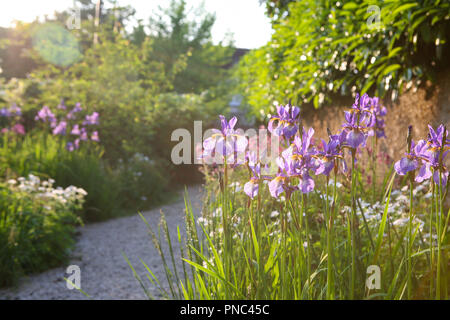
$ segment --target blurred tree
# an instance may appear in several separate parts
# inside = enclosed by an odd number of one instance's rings
[[[67,28],[67,21],[71,18],[74,13],[73,8],[69,8],[61,12],[55,12],[55,18],[45,17],[44,22],[35,21],[31,23],[26,23],[18,22],[13,28],[0,28],[0,67],[4,71],[3,76],[7,79],[14,77],[23,78],[39,65],[45,64],[49,62],[42,59],[40,54],[33,50],[33,37],[42,35],[39,29],[46,28],[44,25],[54,23],[58,24],[62,28]],[[108,7],[102,5],[99,16],[100,22],[98,30],[96,30],[94,23],[96,6],[97,1],[89,0],[76,0],[75,5],[79,9],[81,26],[68,31],[76,38],[81,52],[85,51],[93,45],[95,30],[100,32],[104,40],[114,41],[116,33],[125,33],[124,27],[135,16],[135,10],[130,6],[118,6],[115,0],[107,0]],[[55,38],[59,37],[49,32],[47,36]]]
[[[215,21],[215,15],[205,12],[203,5],[195,9],[195,19],[190,19],[189,15],[191,11],[187,8],[185,0],[172,0],[168,8],[160,8],[150,19],[150,35],[154,40],[154,53],[157,59],[165,64],[169,70],[182,54],[187,56],[187,67],[174,77],[174,90],[179,93],[200,93],[207,89],[215,86],[226,77],[227,71],[222,67],[230,63],[233,52],[231,40],[227,43],[221,42],[217,45],[212,44],[211,31]],[[143,26],[139,25],[134,31],[132,38],[136,41],[142,41]]]
[[[266,8],[266,12],[269,17],[272,18],[272,22],[276,21],[282,17],[288,15],[289,9],[288,11],[288,6],[291,2],[295,2],[297,0],[259,0],[260,4],[265,4]]]
[[[18,23],[15,28],[0,28],[0,67],[3,71],[2,76],[8,79],[15,77],[18,78],[22,78],[37,65],[30,54],[30,50],[32,46],[32,41],[30,35],[30,30],[33,24],[26,24]]]

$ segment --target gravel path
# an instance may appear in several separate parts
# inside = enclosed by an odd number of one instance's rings
[[[159,255],[154,247],[145,225],[141,218],[137,215],[119,218],[100,223],[90,224],[79,228],[80,234],[70,262],[65,266],[53,269],[40,274],[24,277],[16,288],[0,290],[0,299],[88,299],[76,289],[72,290],[67,289],[64,277],[70,276],[65,272],[68,265],[79,265],[81,272],[81,289],[95,299],[147,299],[143,291],[124,258],[122,252],[126,255],[137,272],[147,283],[147,287],[154,296],[158,298],[158,292],[145,277],[146,271],[139,259],[140,258],[149,266],[162,283],[165,283],[165,275]],[[160,217],[160,210],[165,214],[168,224],[175,252],[179,252],[179,248],[176,235],[177,225],[184,231],[184,200],[180,191],[180,199],[173,203],[150,211],[143,214],[155,231]],[[188,187],[194,213],[199,214],[201,207],[201,186]]]

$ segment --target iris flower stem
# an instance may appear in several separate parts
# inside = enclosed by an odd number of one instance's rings
[[[412,297],[412,259],[411,255],[412,251],[412,231],[413,209],[413,178],[411,175],[410,180],[410,206],[408,222],[408,233],[407,256],[407,295],[409,301]]]
[[[328,200],[329,186],[328,188],[329,180],[329,176],[326,176],[326,190],[325,209],[326,215],[325,213],[326,220],[328,224],[327,231],[327,299],[331,300],[331,290],[332,274],[331,270],[332,266],[331,249],[331,220],[329,210]]]
[[[281,258],[281,268],[280,266],[281,272],[281,299],[284,299],[286,281],[285,283],[285,275],[286,277],[285,270],[285,266],[286,260],[285,262],[286,252],[286,223],[286,214],[285,210],[282,210],[281,223],[281,232],[282,242],[283,248]]]
[[[351,247],[352,245],[351,252],[352,259],[351,268],[351,281],[350,294],[350,298],[352,301],[355,297],[356,270],[356,238],[355,240],[356,232],[355,218],[356,212],[356,197],[355,192],[356,182],[355,165],[356,151],[354,148],[352,151],[352,168],[351,175],[352,173],[351,192],[352,203],[351,218],[350,224],[351,226]]]
[[[262,188],[261,184],[261,180],[259,180],[258,183],[259,184],[258,188],[257,211],[256,213],[257,215],[256,219],[257,223],[257,229],[256,233],[257,237],[257,242],[260,247],[262,246],[262,231],[261,214],[262,216],[261,207],[261,192]],[[258,270],[258,276],[259,280],[258,282],[259,284],[258,289],[260,289],[260,287],[263,282],[263,269],[261,259],[261,249],[259,252],[259,256],[257,257],[257,261],[259,261]]]
[[[310,240],[309,225],[308,218],[306,213],[307,207],[307,197],[306,195],[302,193],[303,213],[304,211],[305,217],[305,230],[306,234],[307,250],[307,267],[308,295],[308,299],[311,299],[312,295],[311,276],[311,259]]]
[[[227,280],[231,280],[228,275],[230,263],[229,258],[228,253],[229,255],[229,240],[228,223],[227,218],[228,220],[228,199],[227,195],[228,177],[228,168],[226,156],[224,158],[224,175],[223,198],[222,219],[224,238],[224,268],[225,276]],[[226,285],[226,293],[228,297],[228,285]]]
[[[438,246],[437,267],[437,272],[436,279],[437,277],[436,294],[436,299],[439,300],[441,299],[441,262],[442,258],[441,253],[441,233],[443,208],[442,207],[442,179],[441,172],[439,169],[439,173],[438,196],[438,206],[436,206],[436,211],[438,215],[437,218],[438,228],[437,232],[438,238],[437,237],[438,242]]]
[[[374,140],[373,138],[372,157],[372,189],[373,203],[375,203],[376,197],[376,156],[375,151],[376,153],[378,139],[375,132]]]
[[[435,185],[433,179],[431,179],[432,196],[431,211],[429,225],[430,223],[429,230],[430,260],[430,297],[434,296],[433,295],[434,281],[434,270],[433,266],[434,262],[433,241],[432,233],[433,229],[433,220],[435,209],[434,205],[435,203]]]
[[[327,240],[327,249],[328,253],[327,264],[328,264],[327,269],[327,300],[334,300],[334,285],[333,262],[334,257],[333,246],[333,233],[334,213],[334,209],[336,198],[336,180],[337,178],[335,169],[334,183],[333,194],[333,199],[334,207],[333,205],[330,212],[328,206],[327,208],[329,219],[328,231]],[[328,176],[327,178],[327,185],[326,189],[327,203],[328,201]]]

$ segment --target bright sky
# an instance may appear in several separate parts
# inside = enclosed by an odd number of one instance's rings
[[[217,42],[223,39],[225,34],[231,32],[235,41],[236,47],[249,48],[256,48],[262,46],[269,40],[272,32],[269,19],[264,14],[264,7],[260,6],[258,0],[204,0],[205,9],[209,12],[216,12],[216,22],[213,28],[213,41]],[[30,22],[34,20],[36,16],[52,15],[54,11],[61,11],[73,6],[73,0],[17,0],[7,1],[3,0],[0,6],[0,26],[8,27],[15,20]],[[136,10],[136,18],[142,19],[146,22],[152,11],[157,9],[158,5],[167,6],[169,2],[168,0],[118,0],[119,5],[132,5]],[[199,0],[187,0],[188,7],[197,6],[203,1]]]

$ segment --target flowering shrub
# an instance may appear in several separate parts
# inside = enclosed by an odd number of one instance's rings
[[[257,149],[244,150],[248,139],[234,128],[237,118],[228,120],[221,116],[221,129],[203,143],[203,159],[224,159],[213,162],[210,170],[205,160],[207,199],[201,217],[196,218],[187,202],[186,226],[187,238],[181,253],[184,270],[191,266],[193,275],[178,275],[175,263],[172,271],[166,273],[169,287],[158,286],[164,297],[192,299],[378,299],[448,298],[448,231],[449,213],[445,214],[444,201],[448,187],[447,170],[444,164],[449,145],[446,128],[431,129],[427,142],[419,142],[415,149],[410,136],[407,157],[392,165],[382,180],[377,182],[374,174],[379,156],[370,151],[371,163],[362,169],[358,161],[363,150],[376,145],[379,139],[386,138],[384,127],[385,108],[381,106],[378,97],[356,96],[354,104],[346,113],[341,131],[333,134],[328,129],[328,140],[314,140],[314,129],[302,128],[299,108],[290,104],[277,107],[277,114],[269,120],[268,129],[280,141],[281,152],[268,163],[263,163]],[[382,280],[378,285],[367,282],[367,268],[374,265],[380,267]],[[401,175],[408,174],[410,184],[397,190],[395,179],[397,173]],[[414,189],[414,173],[417,169],[419,185]],[[164,254],[160,250],[166,269],[170,270]],[[160,248],[161,242],[153,232],[154,241]],[[429,179],[432,175],[427,171],[432,171],[441,179]],[[235,156],[246,151],[244,161]],[[371,168],[373,177],[367,180]],[[169,233],[163,228],[170,241]]]
[[[34,113],[30,122],[34,127],[23,136],[8,132],[4,132],[0,152],[0,176],[5,179],[28,175],[32,173],[54,178],[59,186],[79,185],[88,192],[81,215],[86,222],[103,220],[132,211],[147,209],[151,206],[161,202],[165,197],[167,189],[167,180],[161,173],[161,165],[153,160],[141,161],[137,158],[131,157],[113,167],[104,156],[105,149],[103,143],[100,139],[98,127],[101,123],[99,112],[86,112],[85,108],[78,103],[69,108],[62,99],[59,104],[53,108],[46,106]]]
[[[67,136],[69,141],[67,141],[66,147],[68,151],[73,151],[79,149],[81,141],[90,141],[100,142],[98,131],[94,128],[99,124],[99,114],[94,111],[91,115],[87,114],[82,122],[79,116],[83,110],[80,103],[77,103],[74,108],[67,112],[67,107],[62,99],[57,108],[63,112],[62,118],[58,119],[48,106],[44,106],[41,110],[39,110],[35,118],[35,121],[41,121],[49,124],[52,129],[52,135],[58,135]],[[95,127],[92,129],[89,127]]]
[[[30,174],[27,178],[21,177],[16,180],[12,179],[0,184],[0,286],[12,285],[22,273],[38,272],[57,265],[63,262],[68,258],[69,250],[74,242],[73,238],[75,226],[82,222],[76,214],[81,208],[87,194],[83,189],[72,186],[66,188],[54,187],[54,180],[41,180],[36,176]]]
[[[23,135],[25,134],[25,130],[24,125],[20,123],[22,114],[21,108],[14,104],[9,108],[4,107],[0,109],[0,124],[2,128],[0,132],[3,133],[12,132],[16,134]]]

